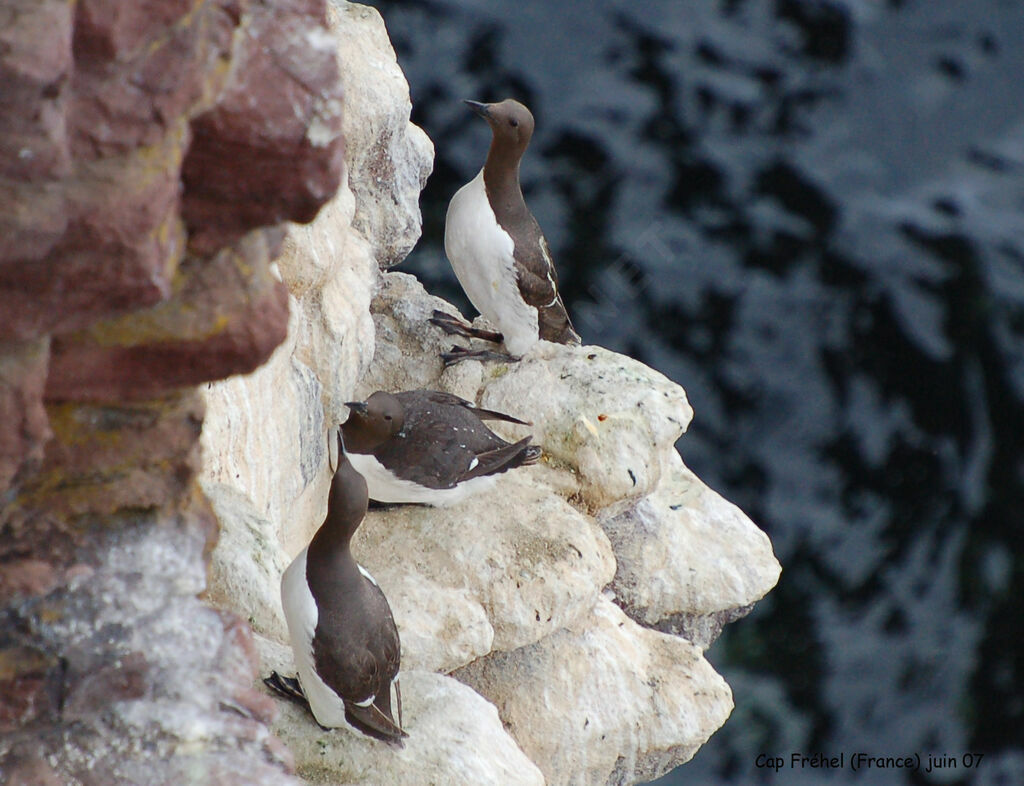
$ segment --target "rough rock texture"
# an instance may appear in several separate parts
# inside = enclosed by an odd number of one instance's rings
[[[548,456],[570,464],[578,471],[582,500],[594,510],[616,501],[649,493],[660,484],[667,464],[677,455],[673,446],[690,421],[692,412],[681,387],[637,361],[597,347],[575,348],[544,342],[508,374],[492,374],[486,381],[480,404],[490,408],[502,408],[533,423],[531,431]]]
[[[350,190],[344,185],[336,197],[325,207],[316,226],[293,227],[286,238],[282,256],[279,261],[280,272],[294,298],[293,309],[301,323],[295,333],[297,345],[293,358],[307,368],[321,381],[325,416],[329,423],[338,422],[348,415],[343,405],[351,391],[351,382],[368,364],[373,354],[374,336],[368,309],[377,272],[377,265],[369,244],[358,232],[348,232],[355,204]]]
[[[276,525],[265,533],[269,543],[282,543],[291,553],[303,547],[316,527],[306,519],[321,520],[326,508],[327,487],[325,425],[320,403],[323,388],[313,371],[294,356],[300,316],[293,307],[288,338],[259,370],[247,376],[237,376],[205,386],[201,391],[208,407],[202,435],[204,461],[202,483],[216,507],[220,494],[213,484],[239,489],[249,502],[243,518],[254,514]],[[291,522],[307,522],[302,529],[294,529]],[[214,552],[215,571],[220,556]]]
[[[377,11],[371,7],[333,0],[329,6],[330,24],[340,39],[339,62],[348,107],[359,107],[355,112],[345,111],[342,131],[347,142],[346,162],[356,206],[351,226],[371,243],[373,255],[381,267],[389,267],[403,260],[420,236],[419,195],[432,168],[433,144],[420,128],[408,122],[411,108],[408,83],[397,64],[383,21]]]
[[[684,639],[644,629],[627,619],[615,605],[602,598],[587,616],[530,646],[508,653],[493,653],[456,672],[455,676],[495,703],[506,727],[528,756],[539,764],[549,784],[628,784],[652,779],[688,759],[726,719],[733,708],[730,688],[703,658],[700,649]]]
[[[5,424],[0,431],[0,492],[12,485],[19,472],[29,474],[42,461],[44,441],[50,437],[49,426],[42,400],[49,355],[49,339],[38,339],[34,341],[0,344],[0,423]]]
[[[11,25],[5,24],[5,41],[16,42],[4,53],[1,75],[17,100],[4,103],[4,113],[19,120],[3,125],[1,149],[11,153],[0,183],[0,193],[14,197],[0,200],[0,291],[7,306],[0,317],[0,337],[26,338],[85,327],[100,317],[156,303],[170,295],[174,275],[185,249],[179,213],[180,165],[190,143],[189,119],[210,105],[225,81],[226,69],[217,65],[229,57],[233,32],[237,24],[219,3],[204,2],[189,14],[191,3],[88,1],[78,4],[8,2]]]
[[[5,609],[0,654],[3,701],[0,705],[0,769],[7,784],[64,783],[109,784],[192,783],[197,772],[207,773],[207,783],[290,783],[284,772],[290,755],[266,730],[275,705],[250,686],[256,657],[250,631],[233,616],[223,617],[195,598],[204,585],[203,550],[217,523],[207,511],[199,511],[134,515],[115,521],[123,526],[103,534],[94,530],[78,560],[52,588]],[[45,530],[44,522],[32,521],[36,535]],[[57,538],[66,533],[49,530],[46,535]]]
[[[772,552],[767,536],[751,524],[740,510],[700,482],[675,453],[663,481],[653,493],[638,500],[626,500],[602,511],[598,519],[614,546],[618,565],[613,587],[617,601],[631,618],[644,625],[679,634],[706,649],[720,633],[722,625],[745,615],[767,586],[773,586],[779,577],[779,564],[765,557]]]
[[[190,229],[189,246],[202,251],[220,248],[252,228],[285,220],[309,221],[337,189],[343,148],[340,139],[342,93],[338,90],[339,72],[335,56],[338,41],[325,30],[326,10],[323,0],[252,0],[247,21],[235,37],[230,79],[213,108],[193,120],[194,141],[184,162],[182,175],[185,185],[182,214]]]
[[[355,553],[381,585],[389,599],[402,633],[404,661],[411,667],[448,672],[494,650],[511,650],[534,642],[587,614],[614,573],[615,564],[610,545],[601,529],[565,501],[544,479],[551,471],[541,465],[505,474],[492,492],[479,495],[441,513],[413,505],[367,517]]]
[[[233,486],[207,482],[203,488],[219,521],[231,522],[231,526],[222,527],[219,540],[212,554],[206,598],[214,605],[235,609],[244,615],[254,631],[260,634],[278,634],[285,627],[280,590],[280,577],[289,563],[281,548],[269,521],[255,510],[250,499]]]
[[[50,400],[118,400],[153,397],[170,388],[188,386],[229,374],[249,371],[270,354],[286,335],[288,315],[287,292],[269,273],[269,265],[278,245],[268,233],[256,231],[207,260],[185,259],[178,271],[176,291],[164,301],[143,311],[100,320],[82,331],[53,337],[46,397]]]
[[[274,3],[257,0],[82,0],[76,2],[0,0],[0,397],[0,781],[11,784],[292,783],[290,755],[266,727],[277,706],[253,688],[257,659],[248,624],[199,601],[219,524],[196,482],[204,406],[194,384],[257,368],[288,333],[288,294],[270,266],[284,236],[276,221],[310,219],[341,180],[340,82],[322,0]]]
[[[377,390],[403,390],[439,386],[467,399],[473,399],[483,380],[483,365],[474,361],[464,362],[445,369],[439,354],[450,349],[452,339],[439,330],[425,330],[424,326],[435,309],[458,315],[454,307],[439,298],[428,295],[413,276],[395,272],[383,277],[372,309],[377,341],[373,364],[359,381],[355,391],[361,400]],[[405,362],[404,358],[417,358],[415,363]]]

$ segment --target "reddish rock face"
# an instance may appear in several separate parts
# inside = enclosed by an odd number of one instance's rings
[[[79,0],[76,9],[72,44],[74,61],[68,122],[74,159],[108,158],[157,143],[198,108],[196,104],[217,87],[216,61],[229,55],[231,29],[218,23],[218,7],[211,2],[197,3],[187,0]]]
[[[333,40],[326,31],[324,0],[170,0],[39,0],[20,4],[0,31],[0,76],[5,100],[0,105],[0,348],[0,490],[39,458],[47,433],[42,401],[143,400],[186,386],[249,371],[260,365],[287,334],[286,291],[267,273],[280,236],[260,228],[287,220],[310,220],[339,185],[342,170],[341,91]],[[22,346],[50,335],[51,352],[25,365]]]
[[[344,154],[340,133],[342,96],[335,55],[336,43],[326,34],[305,35],[311,16],[325,22],[323,3],[312,0],[288,0],[271,3],[265,1],[253,3],[251,23],[244,29],[237,51],[237,67],[214,107],[192,120],[193,141],[184,163],[183,214],[189,228],[190,248],[203,255],[229,242],[252,227],[283,220],[310,221],[339,186]]]
[[[45,397],[51,401],[125,400],[151,398],[171,388],[188,386],[229,375],[250,372],[264,360],[287,335],[288,299],[286,288],[269,273],[269,266],[278,244],[263,231],[255,231],[233,247],[224,249],[209,261],[190,258],[179,269],[177,292],[170,298],[146,310],[94,323],[88,330],[54,337]]]
[[[0,103],[0,177],[11,182],[42,181],[64,177],[72,171],[66,126],[68,83],[71,73],[72,4],[58,0],[38,0],[5,19],[0,27],[0,74],[4,98]],[[12,238],[16,226],[11,226],[12,233],[0,232],[0,238]],[[0,239],[0,249],[6,243]]]
[[[0,704],[0,733],[7,734],[29,723],[57,721],[61,697],[62,678],[59,660],[54,654],[40,649],[12,634],[5,634],[0,641],[0,687],[4,700]]]
[[[22,508],[47,511],[61,520],[71,521],[76,516],[95,514],[111,515],[122,509],[148,509],[173,508],[192,494],[192,478],[199,465],[198,441],[202,424],[203,405],[197,391],[191,387],[185,392],[133,404],[49,404],[48,411],[55,437],[47,444],[45,460],[38,475],[26,483],[15,503]]]
[[[171,0],[83,0],[77,4],[40,0],[19,10],[0,33],[0,79],[5,92],[0,117],[0,193],[12,196],[0,203],[0,342],[79,331],[98,320],[156,305],[175,294],[175,277],[189,247],[199,258],[209,258],[253,229],[287,220],[309,221],[337,189],[342,172],[341,93],[333,41],[324,28],[324,0],[269,2]],[[253,346],[254,364],[266,357],[265,347]]]
[[[86,0],[77,4],[44,1],[22,4],[0,42],[13,48],[0,62],[0,80],[11,77],[14,101],[4,101],[0,126],[0,150],[9,153],[0,190],[12,190],[14,199],[0,201],[0,299],[7,307],[0,314],[0,340],[33,338],[48,333],[79,329],[100,317],[154,303],[170,295],[173,274],[185,251],[179,214],[180,165],[189,142],[188,120],[204,109],[223,82],[222,68],[215,67],[230,53],[231,27],[223,23],[224,13],[217,4],[185,2],[136,2],[132,0]]]
[[[0,731],[8,743],[0,753],[0,771],[14,783],[188,783],[196,767],[213,783],[288,784],[288,756],[265,730],[274,705],[252,689],[256,660],[246,624],[201,605],[207,557],[218,525],[195,483],[203,411],[195,384],[256,369],[287,335],[288,293],[268,271],[281,243],[280,221],[310,221],[341,180],[340,91],[334,45],[324,27],[325,0],[0,0],[0,603]],[[188,746],[188,757],[166,756],[166,751]],[[196,718],[205,731],[195,739]]]
[[[40,218],[21,247],[9,250],[13,257],[0,261],[0,297],[7,307],[0,313],[0,336],[24,340],[46,334],[79,329],[108,314],[123,312],[158,302],[171,294],[171,279],[184,253],[185,240],[178,216],[179,175],[174,163],[181,157],[170,137],[161,145],[114,159],[79,164],[75,178],[37,191],[25,210],[50,212],[60,218]]]
[[[50,435],[42,398],[46,378],[49,353],[49,341],[44,339],[31,342],[0,344],[0,491],[9,486],[19,474],[30,474],[38,467],[43,455],[43,444]]]

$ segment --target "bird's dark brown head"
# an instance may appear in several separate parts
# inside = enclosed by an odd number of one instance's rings
[[[518,159],[528,146],[534,130],[534,117],[526,106],[512,99],[506,99],[498,103],[484,103],[466,100],[465,103],[471,107],[477,114],[486,119],[491,128],[495,144],[508,148],[516,153]]]
[[[400,431],[404,425],[404,409],[396,397],[383,391],[373,393],[365,402],[349,402],[345,404],[350,410],[350,416],[341,428],[346,446],[349,452],[365,454],[371,452]]]

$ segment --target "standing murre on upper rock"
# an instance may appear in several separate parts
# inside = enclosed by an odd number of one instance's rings
[[[502,334],[478,330],[447,314],[435,311],[431,321],[450,333],[499,341],[503,340],[511,355],[522,356],[541,339],[564,344],[580,344],[580,337],[574,330],[558,290],[557,275],[544,234],[524,201],[519,178],[520,162],[534,131],[534,119],[527,107],[511,99],[492,104],[464,101],[478,114],[487,120],[493,135],[484,166],[475,178],[454,195],[447,210],[444,248],[463,290],[482,316],[497,326]],[[443,356],[447,364],[471,357],[503,357],[496,353],[455,347]]]
[[[366,515],[368,504],[367,484],[346,457],[343,435],[338,431],[338,465],[331,483],[326,518],[308,545],[296,557],[281,577],[282,602],[298,673],[298,681],[274,673],[263,681],[271,688],[308,706],[318,724],[327,729],[349,724],[370,737],[399,744],[408,735],[401,728],[401,695],[398,677],[400,658],[400,639],[388,601],[372,576],[352,557],[350,541]],[[395,722],[391,709],[391,685],[395,685],[399,720]]]
[[[534,463],[541,455],[540,448],[530,444],[530,436],[511,444],[492,432],[482,421],[489,418],[524,425],[529,424],[512,416],[481,408],[457,396],[439,391],[415,390],[391,394],[378,390],[364,402],[349,402],[350,416],[341,427],[352,464],[366,479],[371,499],[386,503],[423,503],[436,506],[450,505],[495,484],[497,475],[513,468]]]

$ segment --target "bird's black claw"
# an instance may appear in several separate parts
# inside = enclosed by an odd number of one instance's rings
[[[521,359],[508,354],[489,350],[473,350],[454,345],[449,352],[440,354],[446,368],[461,361],[472,359],[483,361],[489,361],[511,363],[517,362]]]
[[[308,707],[308,702],[302,689],[301,685],[297,679],[285,677],[274,671],[273,671],[269,677],[264,678],[263,682],[270,689],[285,697],[303,704]]]
[[[454,316],[438,310],[434,310],[428,321],[432,324],[441,328],[447,335],[457,335],[466,336],[473,327]]]
[[[453,315],[448,314],[439,310],[434,310],[428,321],[432,324],[439,327],[448,335],[457,335],[469,338],[477,338],[494,343],[501,343],[504,339],[502,333],[475,327]]]

